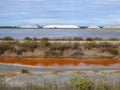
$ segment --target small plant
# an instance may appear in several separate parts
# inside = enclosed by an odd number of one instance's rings
[[[80,37],[76,37],[74,38],[73,39],[73,40],[78,41],[82,41],[84,39]]]
[[[40,42],[41,47],[47,47],[51,45],[52,44],[48,42],[48,39],[41,39],[41,44]]]
[[[97,47],[97,44],[95,42],[92,42],[88,43],[83,43],[83,47],[86,49],[91,49]]]
[[[113,55],[118,55],[119,54],[118,50],[114,49],[109,49],[108,52]]]
[[[29,37],[25,37],[24,40],[31,40],[33,39]]]
[[[54,50],[51,51],[51,50],[44,52],[44,56],[47,57],[57,57],[61,55],[62,55],[62,51]]]
[[[11,37],[7,36],[7,37],[2,38],[2,40],[7,40],[7,41],[11,40],[15,40]]]
[[[86,38],[86,41],[93,41],[93,39],[91,38]]]
[[[107,40],[112,41],[119,41],[119,39],[117,38],[110,38]]]
[[[75,56],[73,57],[77,56],[78,57],[79,56],[83,56],[85,54],[81,51],[77,51],[75,52],[70,56]]]
[[[22,68],[21,73],[30,73],[28,70],[24,69],[23,70]]]
[[[47,42],[49,39],[46,37],[42,38],[41,41],[43,41]]]
[[[96,89],[97,90],[112,90],[112,86],[111,88],[110,86],[107,82],[103,81],[99,82],[96,86],[97,86]]]
[[[97,37],[93,38],[94,41],[102,41],[104,39]]]
[[[73,86],[73,90],[94,90],[94,85],[93,81],[92,81],[85,77],[81,78],[75,77],[71,79],[70,82],[71,82]]]
[[[1,55],[6,51],[13,48],[12,47],[9,43],[0,43],[0,55]]]

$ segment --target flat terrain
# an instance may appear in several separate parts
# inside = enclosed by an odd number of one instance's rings
[[[96,68],[98,69],[92,68],[86,68],[88,69],[84,68],[39,68],[31,67],[23,66],[19,66],[15,65],[17,66],[13,65],[10,65],[0,64],[0,72],[17,72],[23,70],[21,69],[26,69],[32,72],[42,72],[55,71],[92,71],[97,70],[104,71],[108,70],[106,71],[115,70],[120,70],[120,68]]]
[[[64,40],[60,40],[56,41],[54,40],[50,40],[47,42],[54,43],[79,43],[80,44],[87,43],[91,42],[91,41],[74,41]],[[97,44],[102,43],[106,43],[104,42],[115,44],[119,44],[120,42],[120,41],[92,41],[92,42],[99,43]],[[10,41],[0,40],[0,43],[7,42],[16,42],[18,40]],[[20,43],[24,43],[27,42],[27,40],[19,40]],[[40,40],[36,41],[28,41],[29,42],[40,42]]]
[[[120,78],[120,68],[112,69],[113,68],[106,69],[108,68],[96,69],[98,70],[92,69],[67,69],[47,68],[49,69],[41,68],[36,68],[26,67],[7,65],[0,65],[0,89],[3,90],[80,90],[79,88],[81,87],[86,88],[85,90],[120,90],[120,84],[119,86]],[[24,72],[20,70],[24,68],[24,70],[28,70],[28,72]],[[91,88],[92,89],[87,89],[89,88]],[[83,86],[85,85],[86,87]],[[83,90],[85,89],[81,89]]]

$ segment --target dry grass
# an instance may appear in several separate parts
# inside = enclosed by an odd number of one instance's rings
[[[74,74],[78,75],[83,74],[83,72],[77,71],[73,72],[70,73]]]
[[[8,72],[10,73],[5,73],[0,75],[0,78],[9,78],[13,77],[24,74],[24,75],[29,76],[41,76],[41,74],[30,73],[26,73],[16,72]]]
[[[20,72],[10,72],[8,73],[7,73],[0,75],[0,78],[8,78],[20,75]]]
[[[62,72],[56,71],[52,71],[51,70],[50,75],[57,75],[61,73]]]
[[[108,73],[110,74],[120,74],[120,70],[118,71],[112,71]]]

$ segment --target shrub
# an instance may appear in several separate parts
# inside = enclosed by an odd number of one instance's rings
[[[67,43],[63,44],[63,50],[71,49],[72,45],[71,43]]]
[[[119,51],[115,49],[109,49],[108,52],[113,55],[118,55],[119,53]]]
[[[112,89],[108,83],[104,81],[99,82],[96,86],[96,90],[112,90]]]
[[[52,44],[47,41],[44,42],[41,42],[40,45],[41,47],[45,48],[50,46]]]
[[[71,82],[73,86],[73,90],[94,90],[94,83],[90,80],[89,79],[84,77],[82,78],[75,77],[71,79],[70,82]]]
[[[51,43],[50,50],[58,50],[63,51],[65,48],[63,44],[59,43],[53,43],[52,45]]]
[[[0,54],[2,54],[6,51],[12,48],[12,46],[8,43],[0,43]]]
[[[23,70],[22,68],[21,73],[30,73],[28,70],[24,69]]]
[[[11,37],[7,36],[7,37],[2,38],[2,40],[9,40],[7,41],[11,40],[15,40]]]
[[[107,40],[112,41],[119,41],[119,39],[117,38],[110,38]]]
[[[45,37],[41,39],[41,42],[47,42],[49,39],[46,37]]]
[[[91,49],[97,47],[97,44],[95,42],[92,42],[88,43],[83,43],[83,47],[86,49]]]
[[[50,51],[52,50],[48,51],[47,50],[44,54],[44,57],[57,57],[62,55],[62,51],[54,50]]]
[[[76,37],[74,38],[73,39],[73,40],[78,41],[82,41],[84,39],[80,37]]]
[[[35,41],[40,40],[38,38],[34,37],[33,40]]]
[[[31,40],[33,39],[29,37],[25,37],[24,40]]]
[[[103,39],[98,37],[94,37],[96,38],[93,38],[93,40],[98,41],[102,41]]]
[[[47,38],[42,38],[41,41],[40,45],[43,47],[47,47],[51,45],[51,43],[49,43]]]
[[[30,43],[26,42],[24,43],[22,43],[20,47],[29,51],[34,51],[34,48],[35,50],[38,46],[38,43],[36,42],[28,42]]]
[[[75,56],[73,57],[78,56],[83,56],[84,54],[84,53],[80,51],[78,51],[74,52],[71,56]]]
[[[73,45],[72,43],[71,49],[76,50],[77,48],[77,51],[80,47],[80,44],[78,43],[74,43]]]
[[[86,38],[86,41],[93,41],[93,39],[91,38]]]
[[[107,42],[102,42],[104,43],[99,43],[99,49],[100,47],[109,48],[107,47],[112,48],[113,46],[111,43]]]
[[[23,55],[21,54],[25,51],[21,49],[16,49],[15,52],[17,55]]]

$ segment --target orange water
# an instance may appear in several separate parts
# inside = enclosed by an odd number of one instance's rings
[[[101,60],[103,59],[99,60],[91,60],[93,59],[89,60],[82,59],[70,58],[0,58],[0,63],[11,64],[19,64],[23,65],[36,66],[53,67],[51,66],[64,67],[68,67],[66,66],[73,67],[113,67],[120,68],[120,60]]]

